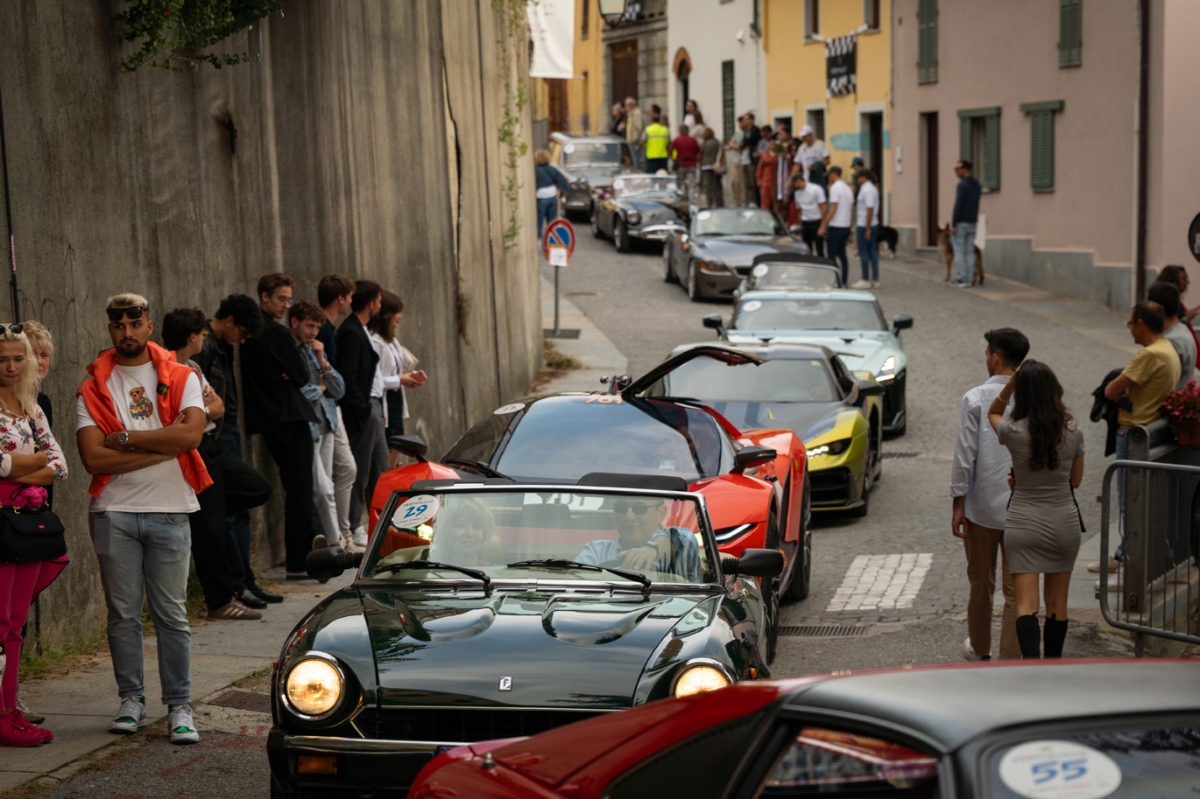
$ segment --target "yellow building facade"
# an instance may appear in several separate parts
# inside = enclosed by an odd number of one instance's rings
[[[609,111],[604,96],[605,88],[604,71],[603,20],[599,15],[597,0],[575,0],[573,60],[573,78],[557,80],[531,79],[530,99],[533,120],[546,124],[546,132],[563,132],[580,135],[606,132],[610,126]]]
[[[763,0],[763,47],[766,54],[767,118],[758,122],[789,123],[794,133],[808,123],[826,143],[831,154],[831,164],[840,165],[848,177],[851,160],[857,156],[880,177],[884,208],[883,220],[887,223],[892,166],[890,143],[891,107],[891,0]],[[850,35],[856,34],[856,89],[850,93],[829,97],[825,42]]]

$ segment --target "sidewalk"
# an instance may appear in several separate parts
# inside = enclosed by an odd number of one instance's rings
[[[108,725],[120,704],[107,650],[65,673],[21,683],[20,694],[27,705],[48,717],[44,726],[55,734],[53,743],[26,749],[0,749],[0,793],[43,776],[62,780],[74,775],[79,766],[71,763],[120,739],[108,731]],[[269,671],[291,629],[321,599],[352,580],[349,574],[323,585],[314,582],[278,583],[275,590],[286,597],[284,603],[267,606],[261,621],[193,622],[191,671],[193,706],[198,709],[205,699],[256,672]],[[155,638],[145,638],[145,672],[148,721],[156,722],[166,718],[167,708],[161,704]],[[199,733],[204,737],[203,716],[197,711]],[[277,576],[282,582],[282,569]]]
[[[607,337],[575,306],[564,297],[560,299],[560,330],[580,330],[578,339],[561,338],[549,339],[560,353],[574,357],[583,365],[582,369],[570,371],[540,387],[537,393],[541,395],[575,391],[593,392],[602,389],[600,377],[625,374],[628,367],[628,360]],[[544,330],[552,330],[554,326],[554,284],[542,277],[541,286],[541,304]]]

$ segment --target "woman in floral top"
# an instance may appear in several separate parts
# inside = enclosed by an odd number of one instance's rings
[[[39,380],[33,351],[21,325],[0,325],[0,507],[39,508],[46,502],[45,486],[66,478],[68,466],[37,402]],[[27,721],[16,706],[18,671],[22,641],[21,632],[34,597],[66,566],[64,558],[52,562],[36,563],[0,563],[0,642],[6,654],[6,667],[0,680],[0,746],[34,746],[52,741],[52,733]]]

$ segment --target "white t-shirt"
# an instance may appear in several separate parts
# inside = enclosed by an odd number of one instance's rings
[[[827,226],[839,228],[849,228],[851,224],[851,209],[855,200],[853,191],[842,179],[830,183],[828,202],[838,204]]]
[[[868,180],[859,187],[856,205],[856,223],[859,228],[867,228],[867,209],[874,209],[871,221],[871,227],[880,225],[880,199],[879,192],[876,186]]]
[[[802,165],[806,182],[809,176],[809,171],[812,164],[818,161],[822,161],[830,155],[830,154],[824,142],[820,140],[816,140],[810,145],[801,142],[794,160],[795,163]]]
[[[191,513],[199,510],[199,504],[194,491],[187,482],[177,458],[150,467],[113,476],[98,497],[92,499],[89,508],[90,512],[116,511],[146,513]],[[107,385],[123,427],[130,431],[152,431],[163,427],[158,411],[158,374],[152,361],[135,367],[116,365]],[[193,408],[204,409],[200,382],[193,371],[188,376],[180,409]],[[77,400],[77,429],[97,425],[81,396]]]
[[[815,183],[806,182],[804,189],[796,191],[794,195],[795,204],[799,208],[802,222],[820,221],[823,215],[819,204],[826,203],[826,194],[824,188]]]

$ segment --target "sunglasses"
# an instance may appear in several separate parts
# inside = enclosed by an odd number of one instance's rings
[[[145,306],[131,306],[125,307],[109,308],[105,310],[110,321],[115,322],[121,321],[122,317],[127,317],[131,320],[141,319],[147,309]]]
[[[12,324],[4,325],[0,324],[0,331],[7,329],[8,333],[15,335],[20,335],[23,331],[23,325],[19,323],[10,323]]]
[[[652,506],[647,504],[618,500],[613,502],[613,510],[616,515],[624,515],[631,509],[636,516],[645,516],[650,510]]]

